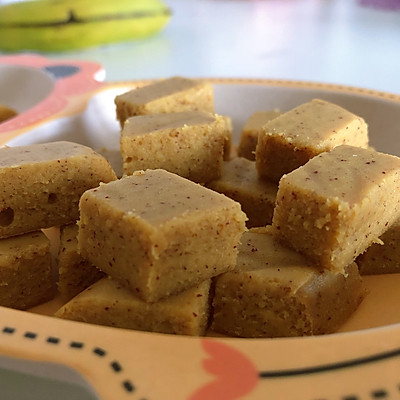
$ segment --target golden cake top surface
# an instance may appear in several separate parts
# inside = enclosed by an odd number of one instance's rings
[[[275,111],[255,111],[249,118],[246,122],[243,128],[243,131],[250,131],[260,129],[260,127],[269,121],[279,116],[281,112]]]
[[[88,156],[97,155],[97,153],[89,147],[76,143],[64,141],[57,141],[59,142],[54,142],[24,146],[6,147],[0,148],[0,167],[13,167],[17,166],[57,160],[64,160],[71,157],[80,156]]]
[[[318,269],[310,265],[304,257],[298,253],[280,244],[273,237],[272,230],[269,226],[265,228],[253,228],[243,234],[239,248],[239,252],[237,262],[237,271],[244,271],[252,273],[252,279],[267,279],[270,284],[274,284],[291,288],[292,292],[296,292],[301,287],[314,277],[321,274]]]
[[[142,219],[153,225],[160,225],[168,221],[200,212],[217,212],[223,208],[231,208],[237,204],[227,197],[165,170],[157,169],[155,170],[137,171],[133,175],[124,177],[120,180],[100,185],[100,187],[87,192],[87,194],[107,203],[107,206],[112,208],[123,214],[124,218]]]
[[[158,308],[173,308],[177,307],[182,311],[186,308],[194,308],[199,301],[201,297],[207,297],[211,280],[207,278],[198,285],[181,292],[176,295],[169,296],[155,303],[146,302],[138,297],[130,290],[109,277],[105,277],[93,284],[89,289],[82,292],[74,299],[71,302],[84,304],[86,300],[91,304],[100,303],[104,301],[114,303],[116,298],[120,304],[136,304],[142,307],[143,311],[147,308],[157,307]],[[58,312],[61,314],[62,310]],[[68,304],[65,306],[68,308]]]
[[[127,119],[122,130],[122,135],[139,135],[161,130],[176,129],[192,126],[208,125],[214,123],[216,119],[213,114],[203,111],[183,111],[183,112],[143,115],[134,116]]]
[[[232,186],[255,193],[260,194],[260,193],[267,197],[275,197],[277,192],[278,187],[275,183],[265,180],[259,179],[256,171],[255,162],[242,157],[236,157],[231,160],[224,162],[222,168],[222,178],[213,182],[216,187],[218,182],[223,182]]]
[[[0,265],[6,266],[7,262],[10,261],[14,264],[18,257],[19,257],[23,254],[28,258],[30,254],[33,258],[37,254],[42,253],[48,251],[50,244],[49,239],[40,231],[28,233],[0,240]]]
[[[319,99],[314,99],[311,101],[300,105],[286,112],[266,123],[263,127],[268,134],[284,135],[287,141],[291,141],[295,145],[312,145],[316,147],[327,142],[334,142],[338,137],[337,133],[342,130],[348,130],[349,124],[356,123],[353,129],[357,130],[360,126],[364,127],[364,133],[359,132],[355,133],[360,138],[352,138],[352,141],[357,140],[361,141],[356,145],[367,146],[368,142],[366,131],[366,125],[363,119],[335,104]]]
[[[306,164],[283,177],[282,179],[298,187],[302,191],[312,192],[320,196],[342,202],[348,203],[349,205],[361,202],[368,194],[372,188],[382,184],[388,179],[391,174],[400,174],[400,158],[395,156],[377,152],[374,150],[345,145],[341,145],[328,152],[322,153],[312,159]]]
[[[203,85],[205,83],[191,79],[176,76],[167,79],[161,80],[145,86],[134,89],[117,97],[115,101],[121,100],[125,100],[140,105],[142,105],[158,99]]]

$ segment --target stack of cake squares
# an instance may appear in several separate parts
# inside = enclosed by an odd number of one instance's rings
[[[232,145],[232,123],[230,117],[215,114],[212,85],[202,81],[174,77],[130,90],[114,99],[121,128],[120,137],[123,173],[121,178],[87,191],[81,197],[78,225],[62,235],[59,259],[60,276],[59,287],[68,301],[56,312],[57,317],[124,328],[188,335],[220,334],[243,337],[273,337],[323,334],[334,332],[352,315],[366,295],[357,263],[397,226],[400,210],[400,158],[380,153],[369,147],[368,127],[364,119],[334,103],[319,99],[313,99],[285,112],[262,110],[249,117],[237,148]],[[91,281],[67,283],[69,264],[83,264]]]
[[[255,213],[250,225],[251,229],[243,235],[236,270],[216,278],[212,329],[228,335],[247,337],[267,337],[309,335],[334,332],[351,316],[366,295],[360,274],[363,259],[371,260],[370,252],[374,252],[374,266],[369,263],[369,272],[382,273],[380,247],[393,254],[383,242],[390,238],[392,245],[398,229],[400,190],[400,158],[380,153],[369,147],[368,126],[362,118],[335,104],[319,99],[314,99],[283,113],[272,115],[264,111],[255,113],[243,129],[238,151],[243,157],[233,159],[222,178],[208,185],[242,202],[249,215],[254,208],[241,199],[247,195],[244,181],[236,178],[240,175],[235,171],[240,163],[248,168],[256,185],[276,185],[275,197],[266,186],[264,198],[269,198],[267,211],[261,215],[268,217],[267,223]],[[398,272],[400,265],[393,262],[386,272]]]
[[[117,116],[121,125],[121,151],[124,173],[122,178],[86,192],[80,200],[80,215],[74,248],[70,247],[68,254],[79,254],[80,260],[100,270],[105,276],[69,301],[56,313],[58,317],[139,330],[191,335],[204,335],[209,324],[212,278],[235,268],[240,239],[245,229],[246,216],[239,203],[204,186],[204,184],[221,176],[223,161],[230,152],[232,131],[230,119],[214,113],[213,88],[209,83],[175,77],[121,94],[116,98]],[[64,266],[63,257],[61,253],[59,258]]]
[[[2,185],[0,197],[0,305],[25,310],[49,300],[56,295],[52,262],[50,241],[42,229],[75,222],[79,216],[78,204],[81,196],[86,190],[98,186],[100,182],[107,182],[117,178],[108,161],[88,147],[73,143],[63,141],[25,146],[7,147],[0,148],[0,174]]]

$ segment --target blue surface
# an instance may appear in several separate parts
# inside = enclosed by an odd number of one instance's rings
[[[2,368],[0,368],[0,380],[1,400],[44,400],[48,399],[67,400],[96,400],[96,396],[81,386],[56,380],[48,379]]]

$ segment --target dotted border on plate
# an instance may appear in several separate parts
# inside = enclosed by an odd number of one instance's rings
[[[121,373],[124,369],[120,362],[116,360],[107,361],[108,351],[102,347],[90,347],[82,341],[63,341],[60,337],[54,336],[46,336],[42,338],[46,344],[54,346],[62,345],[62,343],[66,343],[67,348],[71,350],[87,350],[97,357],[104,360],[108,364],[108,368],[114,373],[117,374]],[[121,381],[120,384],[121,389],[127,394],[135,394],[136,388],[130,379],[126,379]],[[35,341],[40,339],[40,336],[37,332],[29,330],[24,330],[20,335],[28,341]],[[1,329],[1,333],[4,335],[12,336],[18,333],[18,329],[7,325]],[[141,398],[137,400],[149,400],[146,398]]]
[[[382,361],[400,356],[400,348],[399,348],[377,354],[358,358],[346,361],[343,361],[325,365],[321,365],[312,367],[295,369],[264,371],[259,372],[259,376],[260,380],[269,379],[291,377],[323,373],[336,370],[342,370],[361,366]],[[377,388],[370,391],[368,400],[379,400],[377,399],[388,400],[392,399],[396,400],[400,399],[400,379],[396,389],[391,389]],[[354,394],[340,396],[340,400],[366,400],[366,399]],[[328,398],[315,398],[309,400],[328,400]]]
[[[278,371],[263,371],[259,373],[259,380],[296,376],[299,375],[306,375],[324,372],[337,369],[344,369],[399,356],[400,356],[400,349],[393,350],[373,356],[357,359],[346,362],[340,362],[335,364],[318,366],[310,368],[296,370]],[[368,400],[394,400],[400,398],[400,381],[395,389],[381,388],[377,388],[371,391]],[[88,349],[95,356],[105,360],[108,354],[107,350],[102,347],[94,346],[89,348],[83,341],[64,341],[67,345],[67,348],[71,350],[79,350]],[[135,393],[136,388],[130,379],[125,379],[120,382],[121,389],[128,395]],[[114,373],[119,375],[124,369],[120,362],[116,360],[107,361],[109,369]],[[24,330],[21,334],[23,338],[29,341],[34,341],[40,339],[40,335],[34,331],[28,330]],[[49,345],[54,346],[61,345],[63,341],[61,338],[56,336],[45,336],[44,341]],[[1,334],[11,336],[17,333],[18,329],[10,326],[4,326],[1,331]],[[339,400],[367,400],[355,394],[349,394],[340,397]],[[309,400],[329,400],[329,398],[320,397]],[[149,400],[143,397],[137,400]]]

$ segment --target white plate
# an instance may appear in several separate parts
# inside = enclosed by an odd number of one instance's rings
[[[365,277],[370,292],[360,307],[338,333],[317,337],[270,339],[195,338],[139,332],[91,325],[57,319],[40,314],[51,314],[59,305],[56,300],[36,309],[34,313],[0,308],[0,353],[4,356],[39,361],[42,368],[49,362],[60,364],[76,371],[92,386],[102,399],[184,399],[197,400],[244,399],[349,400],[400,399],[400,314],[397,307],[400,302],[400,274]],[[214,83],[217,112],[232,117],[236,142],[246,120],[253,111],[277,108],[283,111],[316,97],[334,102],[363,117],[369,123],[371,143],[377,150],[400,155],[400,96],[332,85],[298,82],[258,80],[210,79]],[[52,117],[31,128],[8,132],[6,141],[10,146],[65,139],[79,142],[97,148],[105,148],[117,151],[119,143],[119,127],[115,117],[114,96],[144,82],[129,82],[103,85],[92,93],[88,102],[78,98],[74,107],[79,113],[58,118]]]

